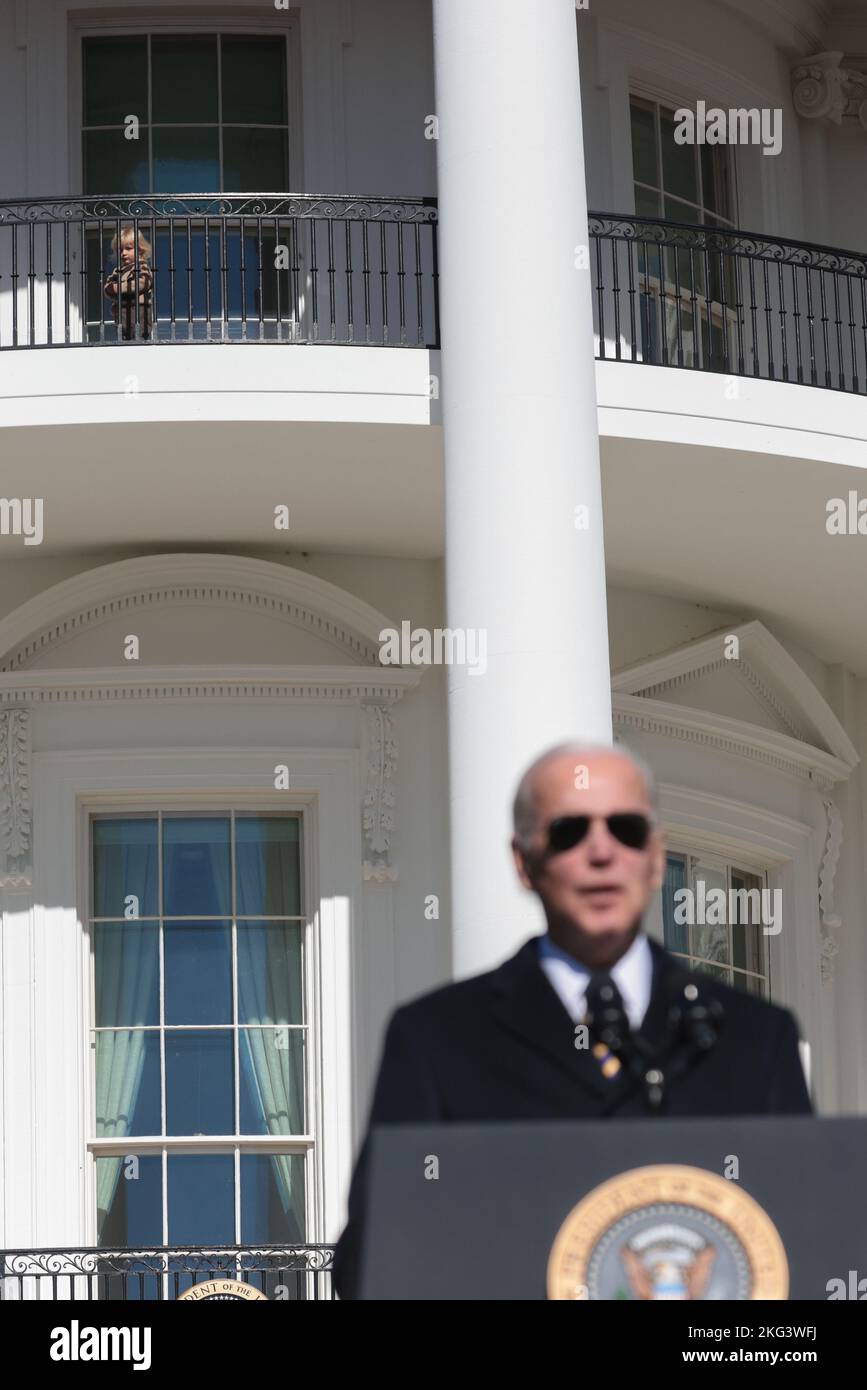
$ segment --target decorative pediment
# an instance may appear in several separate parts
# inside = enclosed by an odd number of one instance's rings
[[[356,664],[378,666],[379,632],[391,623],[385,616],[338,587],[288,566],[236,556],[179,554],[145,557],[99,567],[48,589],[0,622],[0,672],[124,666],[124,639],[131,634],[140,639],[140,666],[166,667],[176,665],[216,666]]]
[[[857,751],[827,701],[805,672],[761,622],[755,621],[727,629],[617,672],[612,679],[615,721],[621,728],[652,728],[692,741],[706,742],[730,752],[738,752],[813,781],[827,789],[847,777],[858,761]]]

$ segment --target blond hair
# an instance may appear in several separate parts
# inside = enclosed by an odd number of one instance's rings
[[[116,233],[112,239],[111,246],[112,253],[116,255],[118,250],[118,243],[123,244],[136,240],[136,230],[132,227],[125,227],[121,229],[120,236]],[[152,247],[140,229],[138,235],[138,247],[140,258],[147,261],[152,253]]]

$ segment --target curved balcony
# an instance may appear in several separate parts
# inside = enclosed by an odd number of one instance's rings
[[[433,199],[273,194],[120,196],[0,202],[0,349],[140,343],[286,343],[433,348],[438,347],[436,205]],[[116,287],[117,247],[127,239],[135,255],[125,287],[139,284],[142,293],[123,293],[119,313]]]
[[[334,1297],[331,1279],[333,1247],[320,1244],[295,1245],[150,1247],[146,1248],[73,1248],[0,1251],[0,1301],[62,1300],[87,1301],[175,1301],[196,1285],[233,1281],[249,1286],[256,1296],[276,1301],[331,1301]],[[244,1297],[243,1293],[232,1291],[230,1297]]]
[[[594,322],[599,360],[650,364],[827,388],[858,394],[867,394],[867,255],[741,231],[595,212],[590,214],[590,265],[594,280]]]

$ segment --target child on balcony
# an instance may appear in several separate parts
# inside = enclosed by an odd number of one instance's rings
[[[137,326],[142,339],[150,339],[153,307],[153,273],[150,263],[152,249],[142,232],[138,232],[138,248],[136,252],[136,234],[133,228],[127,227],[121,230],[118,250],[118,235],[113,238],[111,248],[118,260],[118,266],[107,278],[104,288],[105,295],[113,300],[112,310],[114,321],[120,325],[122,340],[134,340]]]

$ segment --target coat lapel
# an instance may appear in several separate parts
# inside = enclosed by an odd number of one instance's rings
[[[613,1083],[603,1077],[597,1062],[588,1049],[575,1048],[575,1024],[539,964],[537,950],[538,938],[533,938],[492,975],[493,1011],[499,1025],[515,1036],[519,1036],[536,1051],[544,1053],[566,1075],[600,1097],[610,1097]]]

